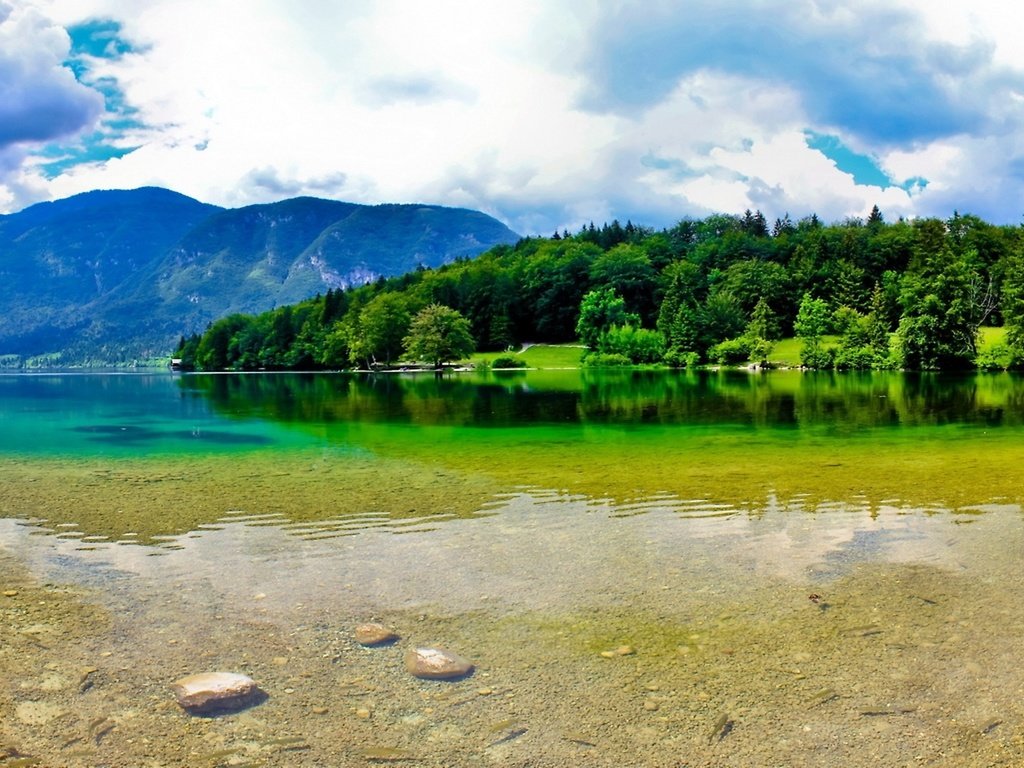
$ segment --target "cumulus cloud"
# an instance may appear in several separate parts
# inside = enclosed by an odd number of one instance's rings
[[[1022,64],[991,25],[992,8],[982,7],[975,16],[947,15],[927,4],[864,3],[855,8],[833,2],[684,2],[667,0],[637,11],[620,5],[597,24],[576,65],[586,82],[580,101],[588,110],[638,118],[648,131],[675,127],[685,141],[666,142],[643,158],[650,171],[639,179],[680,199],[681,203],[734,211],[745,205],[818,213],[827,219],[863,214],[876,202],[894,215],[949,215],[953,203],[1000,221],[1013,221],[1012,164],[997,170],[991,158],[1020,158]],[[798,139],[799,131],[825,133],[842,139],[841,148],[877,168],[870,183],[835,161],[837,157]],[[932,162],[951,153],[974,160],[966,166]],[[708,77],[717,84],[712,90],[698,86]],[[703,149],[695,133],[705,136],[710,149]]]
[[[589,108],[629,112],[661,102],[684,77],[703,69],[765,81],[785,83],[800,93],[803,106],[815,124],[842,127],[845,133],[870,141],[896,145],[969,131],[984,121],[987,97],[1002,77],[1002,69],[993,66],[993,46],[979,39],[958,45],[922,38],[920,15],[906,8],[871,1],[852,8],[845,4],[819,2],[751,3],[737,0],[688,2],[678,0],[645,7],[643,13],[624,5],[601,22],[579,65],[588,82],[583,101]]]
[[[244,184],[267,191],[276,196],[283,197],[324,194],[331,196],[344,189],[347,178],[346,174],[339,172],[332,173],[322,176],[302,179],[285,177],[273,167],[267,166],[251,170],[243,179]]]
[[[70,136],[94,124],[103,110],[103,100],[101,95],[77,82],[72,71],[63,65],[69,51],[70,42],[67,33],[32,8],[0,3],[0,149],[6,149],[18,144],[39,143]]]
[[[662,0],[642,5],[533,0],[498,5],[447,0],[375,0],[369,3],[250,1],[242,15],[232,0],[38,0],[53,23],[34,12],[9,8],[0,32],[22,25],[21,42],[0,45],[0,75],[18,68],[67,98],[44,110],[46,121],[15,120],[20,136],[47,134],[46,142],[93,124],[102,100],[63,68],[70,28],[89,56],[83,78],[107,97],[101,140],[62,141],[45,154],[25,139],[0,145],[0,166],[12,169],[0,183],[0,209],[9,210],[34,196],[62,197],[88,189],[161,185],[228,207],[308,193],[365,203],[417,201],[479,208],[499,217],[523,234],[541,234],[614,218],[665,227],[684,216],[760,208],[769,216],[817,214],[828,221],[867,213],[876,202],[888,216],[949,215],[953,207],[999,221],[1018,222],[1024,165],[1024,50],[1016,42],[1012,12],[996,0],[977,0],[968,7],[921,0],[867,0],[855,8],[832,0]],[[11,103],[27,114],[29,91]]]

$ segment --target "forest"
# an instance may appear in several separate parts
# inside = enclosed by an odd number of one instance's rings
[[[182,338],[175,354],[183,368],[199,370],[380,369],[419,360],[436,368],[480,351],[516,350],[522,343],[584,343],[587,365],[657,364],[686,367],[714,364],[766,364],[775,341],[797,336],[802,366],[819,369],[1014,369],[1024,367],[1024,230],[1019,226],[993,225],[971,215],[887,222],[876,205],[868,216],[825,225],[815,214],[793,222],[787,215],[770,223],[760,211],[683,220],[663,231],[618,221],[497,246],[479,256],[319,296],[258,315],[232,315],[213,322],[204,333]],[[980,328],[1001,326],[1000,342],[979,352]]]

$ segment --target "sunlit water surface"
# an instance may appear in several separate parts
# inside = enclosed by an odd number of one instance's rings
[[[1024,759],[1022,459],[1024,454],[1024,382],[1010,376],[941,377],[645,373],[533,372],[510,377],[185,376],[69,375],[0,377],[0,766],[588,765],[714,766],[1020,765]],[[192,717],[176,705],[168,685],[184,675],[215,669],[253,676],[268,698],[244,711],[212,717]],[[476,663],[473,675],[454,682],[420,681],[404,670],[407,649],[443,645]],[[351,637],[357,623],[383,622],[401,635],[395,645],[363,649]]]

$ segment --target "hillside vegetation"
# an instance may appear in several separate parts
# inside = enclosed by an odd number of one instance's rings
[[[426,205],[361,205],[309,197],[231,210],[208,205],[165,189],[145,188],[127,191],[97,191],[38,205],[0,219],[0,364],[17,367],[38,356],[55,365],[124,363],[156,356],[165,357],[180,335],[203,331],[212,321],[233,313],[258,313],[325,293],[423,267],[435,267],[519,238],[500,222],[480,212]]]
[[[445,306],[461,317],[478,353],[517,349],[524,343],[564,344],[580,340],[587,348],[584,363],[603,365],[665,363],[676,365],[751,362],[769,364],[779,339],[796,337],[785,357],[814,368],[900,367],[921,370],[1019,366],[1024,358],[1024,254],[1021,228],[991,225],[971,215],[888,223],[876,207],[870,217],[826,225],[813,215],[794,223],[787,216],[769,225],[760,211],[685,220],[662,232],[619,222],[493,248],[478,257],[342,290],[259,315],[236,314],[214,323],[204,334],[181,338],[177,353],[187,367],[202,369],[306,369],[391,366],[420,357],[418,333],[410,332],[420,313]],[[981,326],[999,327],[1002,341],[979,348]],[[479,358],[493,364],[495,354]]]

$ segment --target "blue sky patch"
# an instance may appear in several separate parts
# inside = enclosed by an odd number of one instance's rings
[[[110,143],[109,136],[102,131],[96,131],[80,140],[76,145],[50,144],[37,153],[37,157],[47,160],[36,166],[47,179],[52,179],[64,172],[79,165],[99,163],[126,156],[138,148],[137,146],[127,147],[120,147]]]
[[[845,145],[838,137],[807,130],[804,135],[808,147],[821,153],[835,164],[839,170],[852,176],[856,185],[875,186],[883,189],[896,186],[909,192],[914,188],[927,186],[927,180],[921,177],[914,177],[901,183],[896,182],[880,168],[877,162],[869,156],[857,153]]]
[[[136,52],[136,48],[121,36],[122,26],[118,21],[107,19],[96,19],[66,28],[71,41],[70,59],[74,60],[86,56],[116,60],[128,53]]]
[[[128,134],[148,127],[138,117],[139,110],[129,103],[117,78],[94,75],[94,65],[97,60],[115,61],[140,50],[123,37],[121,23],[108,19],[96,19],[66,28],[71,41],[69,56],[64,63],[74,74],[79,82],[102,95],[104,100],[104,113],[98,128],[90,134],[78,137],[73,142],[57,142],[48,144],[34,154],[42,161],[36,166],[45,177],[51,179],[78,165],[100,163],[125,156],[139,147],[125,145]]]

